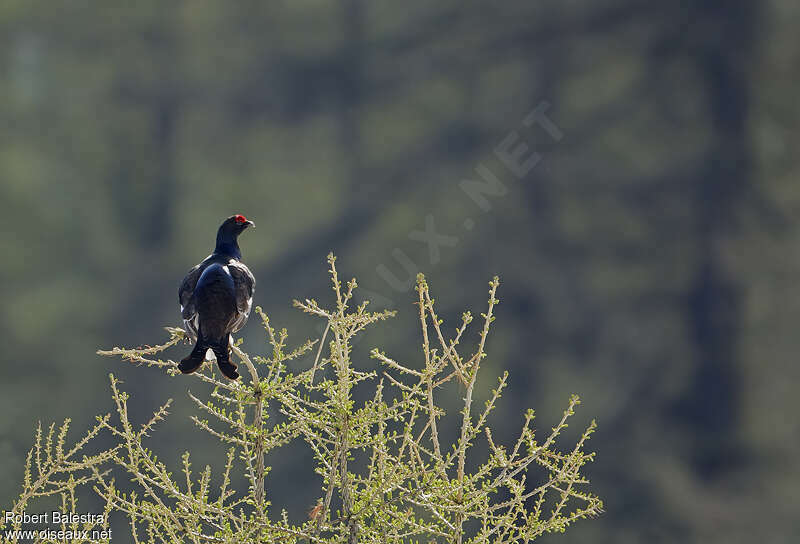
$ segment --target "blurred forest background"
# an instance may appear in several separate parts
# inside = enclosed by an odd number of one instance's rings
[[[297,342],[320,335],[319,323],[291,308],[291,298],[330,299],[324,256],[333,249],[344,277],[356,276],[374,305],[399,309],[400,317],[369,332],[357,349],[363,367],[375,366],[365,355],[373,345],[402,360],[419,360],[419,333],[409,276],[425,271],[445,317],[455,323],[462,309],[483,310],[488,279],[497,272],[503,280],[485,384],[507,367],[513,380],[495,422],[510,435],[526,406],[537,408],[540,429],[551,427],[573,391],[585,400],[578,417],[600,422],[591,446],[600,454],[588,471],[608,513],[543,541],[571,543],[788,542],[800,535],[800,438],[797,354],[800,350],[800,217],[798,80],[800,76],[800,4],[793,0],[703,0],[655,3],[645,0],[568,1],[228,2],[66,2],[6,0],[0,3],[0,238],[2,246],[0,327],[3,373],[0,398],[0,504],[5,508],[20,489],[23,462],[36,422],[73,417],[75,433],[93,423],[92,415],[112,410],[107,375],[112,371],[123,379],[141,418],[168,397],[177,399],[172,415],[150,442],[176,468],[182,449],[191,448],[196,468],[206,461],[221,469],[221,448],[192,425],[186,389],[199,383],[96,356],[95,349],[158,343],[167,337],[161,326],[179,324],[176,289],[185,272],[212,249],[216,228],[226,216],[242,212],[258,225],[242,237],[243,254],[258,280],[256,300]],[[276,459],[266,487],[275,505],[298,519],[316,500],[308,453],[297,445],[291,457]],[[500,163],[494,151],[507,137],[542,157],[521,180]],[[479,168],[489,168],[505,189],[471,196],[459,182],[480,181]],[[245,330],[245,348],[257,354],[265,349],[257,318]],[[550,125],[523,123],[530,111],[546,105]],[[429,248],[425,227],[443,237]],[[114,542],[127,542],[122,519]],[[180,359],[188,345],[170,353]]]

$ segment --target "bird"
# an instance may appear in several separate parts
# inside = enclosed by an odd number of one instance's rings
[[[256,281],[252,273],[242,261],[242,255],[238,243],[238,236],[249,227],[255,227],[254,223],[241,214],[227,217],[218,229],[215,249],[209,256],[191,269],[180,284],[178,295],[182,318],[188,335],[195,343],[192,352],[179,363],[178,368],[183,374],[191,374],[202,366],[208,349],[213,350],[220,372],[230,380],[238,379],[237,365],[230,361],[231,334],[237,332],[246,324],[251,310]]]

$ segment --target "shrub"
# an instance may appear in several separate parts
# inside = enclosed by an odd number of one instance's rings
[[[453,337],[446,336],[424,276],[419,275],[416,286],[424,364],[404,364],[376,348],[371,354],[381,370],[356,371],[351,359],[354,338],[369,325],[393,316],[394,311],[368,312],[368,301],[354,306],[355,278],[342,285],[331,254],[328,260],[336,304],[326,310],[314,300],[294,301],[297,307],[328,322],[308,369],[292,372],[286,362],[303,357],[311,360],[316,342],[307,341],[295,349],[287,348],[287,330],[276,331],[267,316],[257,307],[272,350],[268,357],[250,356],[235,345],[232,349],[249,376],[249,383],[228,381],[218,377],[212,364],[192,376],[214,386],[207,399],[188,394],[198,408],[194,424],[229,446],[219,488],[212,487],[212,470],[208,466],[195,475],[187,451],[178,477],[145,445],[150,430],[168,414],[169,400],[143,426],[133,426],[128,417],[129,397],[113,374],[109,377],[117,414],[98,417],[96,425],[69,450],[65,445],[69,420],[59,429],[38,430],[25,466],[23,492],[10,511],[22,513],[34,497],[59,496],[64,510],[76,510],[76,489],[89,486],[106,502],[104,519],[68,525],[64,528],[107,528],[109,512],[125,512],[136,542],[280,542],[371,543],[431,541],[452,542],[527,542],[547,532],[563,531],[571,522],[601,513],[603,503],[586,489],[588,482],[580,470],[595,454],[584,452],[585,443],[596,427],[593,421],[572,447],[560,452],[555,443],[580,401],[573,395],[561,419],[542,440],[535,438],[532,409],[524,414],[518,438],[508,447],[496,443],[488,419],[509,380],[505,372],[483,406],[475,407],[476,378],[486,356],[485,343],[494,319],[499,279],[490,281],[488,308],[481,316],[474,354],[462,354],[461,341],[474,317],[465,311]],[[320,499],[302,523],[291,523],[286,512],[274,513],[265,495],[268,459],[291,441],[302,441],[313,453],[316,473],[321,477]],[[184,330],[169,327],[170,339],[162,345],[139,349],[116,348],[98,353],[119,356],[128,361],[164,369],[171,376],[179,375],[174,361],[157,358],[160,353],[184,339]],[[444,387],[457,388],[463,395],[459,429],[452,443],[445,442],[441,428],[444,411],[436,401]],[[116,445],[97,454],[76,458],[99,432],[110,432]],[[114,476],[123,473],[136,489],[124,491],[116,487]],[[247,489],[234,489],[235,471],[242,471],[250,485]],[[356,401],[354,387],[371,390],[368,401]],[[9,522],[3,529],[19,528],[21,523]],[[480,459],[474,445],[483,441]],[[267,408],[281,415],[268,419]]]

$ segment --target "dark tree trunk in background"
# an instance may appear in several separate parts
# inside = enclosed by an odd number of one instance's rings
[[[124,305],[126,311],[118,314],[108,323],[111,330],[126,330],[143,335],[153,328],[140,316],[154,316],[165,300],[173,300],[176,284],[165,284],[160,264],[173,246],[178,188],[176,157],[177,133],[185,97],[180,77],[181,65],[178,10],[168,9],[156,20],[151,22],[141,36],[142,46],[150,55],[151,63],[143,67],[135,65],[120,71],[115,87],[115,98],[121,110],[132,108],[141,112],[148,122],[143,130],[124,128],[118,131],[115,159],[118,165],[112,180],[113,186],[112,197],[117,207],[125,213],[124,217],[141,263],[146,263],[124,287],[127,299]]]
[[[562,281],[558,288],[565,304],[572,304],[580,287],[572,272],[577,268],[570,257],[581,257],[567,254],[557,223],[557,200],[554,195],[560,188],[551,170],[558,144],[538,126],[534,125],[525,132],[524,139],[530,143],[530,147],[542,156],[542,160],[521,181],[510,184],[512,191],[520,191],[520,196],[530,212],[530,238],[537,252],[546,255],[546,260],[563,272]],[[540,365],[531,363],[526,355],[532,343],[544,354],[553,350],[554,344],[574,346],[566,336],[569,332],[556,330],[548,318],[547,297],[542,295],[542,284],[518,285],[510,284],[509,305],[520,327],[516,360],[522,365],[530,365],[525,371],[531,375],[532,387],[541,388]],[[528,58],[530,85],[524,115],[545,101],[553,105],[546,114],[556,120],[560,106],[559,87],[562,82],[563,71],[568,63],[569,45],[566,40],[556,40],[542,48]],[[533,42],[551,26],[563,25],[563,10],[559,2],[547,2],[547,19],[531,25],[530,33],[520,38]],[[517,402],[518,410],[527,407],[531,391],[521,390]]]
[[[153,21],[143,34],[141,47],[149,53],[150,63],[143,66],[133,65],[119,71],[114,91],[120,109],[133,109],[145,112],[149,122],[146,131],[137,126],[116,128],[116,169],[112,177],[112,197],[122,216],[136,219],[127,223],[138,227],[132,234],[135,242],[144,252],[155,253],[169,246],[174,230],[174,211],[177,195],[175,139],[181,104],[180,56],[178,40],[178,15],[176,10],[165,10],[158,21]],[[148,160],[142,165],[142,149]]]
[[[693,381],[681,406],[683,414],[696,434],[695,469],[704,477],[715,477],[735,462],[737,431],[742,385],[737,357],[742,318],[743,287],[732,275],[730,264],[725,262],[725,246],[729,241],[751,180],[752,161],[747,122],[750,101],[746,68],[752,57],[753,37],[757,10],[755,0],[706,0],[692,5],[694,22],[690,26],[690,51],[698,73],[703,75],[712,142],[706,158],[706,167],[697,181],[694,194],[697,217],[697,269],[689,295],[688,318],[697,356]]]
[[[178,108],[178,101],[171,96],[158,97],[154,109],[154,138],[156,169],[150,211],[150,220],[145,228],[144,239],[155,248],[166,247],[169,243],[174,230],[173,228],[176,187],[175,150],[176,125],[179,113]]]
[[[140,98],[152,109],[153,126],[152,133],[154,168],[152,184],[147,207],[148,215],[148,224],[144,226],[143,239],[145,246],[154,251],[159,251],[169,245],[174,230],[173,225],[177,178],[175,158],[176,131],[180,105],[180,53],[178,49],[179,27],[177,10],[170,10],[153,30],[148,39],[148,45],[157,57],[154,67],[162,87],[145,91]]]
[[[343,36],[339,59],[339,100],[340,106],[337,110],[339,117],[339,129],[343,154],[346,157],[351,186],[356,194],[362,196],[369,196],[370,181],[363,178],[364,169],[362,157],[360,122],[360,114],[358,108],[362,107],[364,100],[364,57],[365,53],[364,24],[364,6],[361,0],[346,0],[341,6]]]

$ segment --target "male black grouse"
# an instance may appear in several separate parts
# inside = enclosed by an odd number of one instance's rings
[[[230,334],[239,330],[245,325],[251,311],[255,280],[249,269],[241,261],[242,256],[238,244],[238,237],[247,227],[256,225],[241,215],[235,215],[226,219],[219,228],[214,252],[190,270],[179,287],[179,302],[186,329],[196,342],[192,353],[182,360],[178,366],[181,372],[187,374],[192,373],[202,366],[208,348],[214,352],[220,371],[228,378],[234,380],[238,378],[237,366],[230,361]]]

